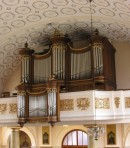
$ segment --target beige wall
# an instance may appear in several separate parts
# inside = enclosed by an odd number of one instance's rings
[[[15,92],[16,91],[15,87],[20,84],[21,71],[19,70],[21,70],[20,65],[11,76],[7,82],[6,83],[4,88],[4,92]]]
[[[75,129],[79,129],[87,132],[87,128],[81,125],[63,126],[57,126],[51,127],[50,125],[50,142],[51,140],[50,144],[46,145],[43,145],[42,142],[42,125],[37,125],[33,126],[27,126],[20,129],[21,130],[23,131],[29,136],[32,143],[32,147],[35,148],[61,148],[62,142],[63,139],[66,134],[70,131]],[[121,148],[130,147],[130,125],[128,124],[117,124],[117,144],[115,145],[107,145],[106,142],[106,133],[102,134],[99,139],[98,144],[98,148],[110,147],[112,148],[117,147]],[[0,130],[0,139],[1,137],[0,144],[0,148],[3,147],[7,148],[7,144],[8,138],[11,132],[10,128],[5,127],[1,127]]]
[[[125,42],[114,42],[113,45],[116,49],[115,59],[116,67],[116,73],[117,85],[117,89],[130,89],[130,44],[129,44]]]

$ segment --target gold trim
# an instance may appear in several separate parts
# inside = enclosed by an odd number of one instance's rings
[[[77,107],[82,110],[87,110],[89,108],[90,104],[90,99],[88,98],[78,98],[77,101]]]
[[[0,104],[0,113],[3,114],[6,112],[7,108],[7,104]]]
[[[17,104],[13,103],[14,104],[9,104],[9,113],[16,113],[17,111]]]
[[[31,92],[27,91],[28,94],[31,95],[40,95],[45,93],[46,92],[48,91],[46,89],[45,91],[37,92]]]
[[[125,97],[125,108],[130,108],[130,97]]]
[[[74,110],[74,100],[72,99],[62,99],[64,100],[60,100],[60,111],[67,111]]]
[[[98,108],[101,109],[110,109],[110,105],[109,98],[95,98],[95,106],[98,110]]]
[[[92,46],[91,45],[90,43],[89,45],[82,48],[72,48],[68,42],[68,44],[69,48],[74,51],[79,51],[84,50]]]
[[[120,102],[120,98],[119,97],[115,97],[114,100],[116,109],[117,108],[119,108]]]

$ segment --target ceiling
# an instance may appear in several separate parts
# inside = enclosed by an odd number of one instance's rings
[[[85,39],[91,30],[91,23],[90,4],[89,0],[37,0],[39,1],[33,0],[0,0],[0,90],[2,90],[4,86],[6,81],[9,77],[16,69],[20,65],[20,60],[19,49],[23,47],[25,42],[28,42],[30,48],[38,50],[43,49],[49,42],[49,37],[53,32],[55,28],[59,29],[63,34],[68,33],[72,40],[76,40]],[[94,0],[91,2],[92,22],[92,29],[97,28],[101,35],[108,37],[109,40],[114,41],[114,40],[119,41],[123,41],[130,42],[130,0]]]

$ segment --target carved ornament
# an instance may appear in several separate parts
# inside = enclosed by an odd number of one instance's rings
[[[77,101],[77,106],[79,109],[84,110],[88,109],[90,105],[90,102],[89,98],[78,98]]]
[[[17,111],[17,104],[13,103],[14,104],[9,104],[9,113],[16,113]]]
[[[117,108],[119,108],[120,102],[120,98],[119,97],[115,97],[114,100],[116,109]]]
[[[60,100],[60,111],[67,111],[74,110],[74,103],[73,99],[62,99],[64,100]]]
[[[110,107],[109,98],[95,98],[95,107],[101,109],[110,109]]]
[[[0,113],[3,114],[6,112],[7,108],[7,104],[0,104]]]

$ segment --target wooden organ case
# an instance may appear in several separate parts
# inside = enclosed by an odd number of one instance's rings
[[[59,93],[65,92],[80,91],[96,89],[101,90],[116,90],[115,63],[115,50],[108,40],[104,37],[99,36],[97,30],[94,35],[89,39],[89,44],[85,47],[80,49],[76,49],[71,46],[68,36],[64,36],[58,32],[60,31],[55,30],[55,32],[51,39],[51,44],[49,49],[43,53],[37,54],[33,50],[29,49],[27,43],[25,44],[25,48],[20,50],[21,57],[21,83],[16,88],[18,91],[18,113],[19,123],[21,126],[27,122],[48,122],[52,124],[56,122],[60,121]]]

